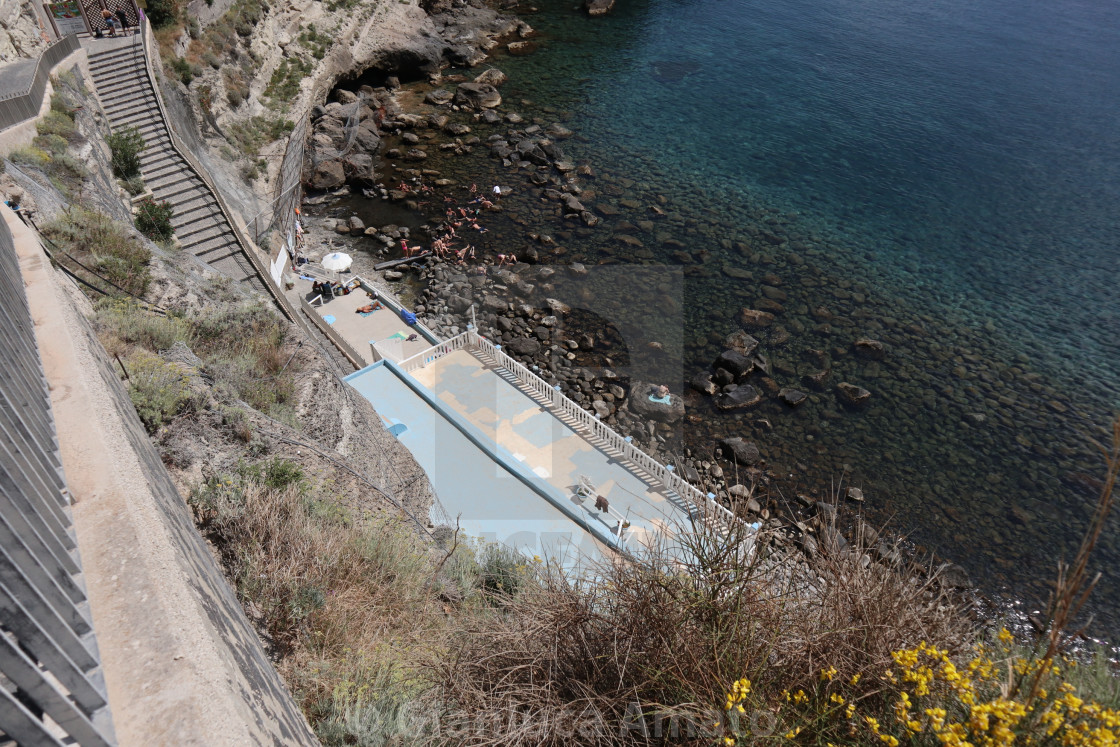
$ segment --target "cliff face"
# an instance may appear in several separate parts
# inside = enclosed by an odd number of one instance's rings
[[[14,61],[21,58],[31,58],[37,56],[41,50],[47,46],[47,40],[44,36],[39,20],[29,0],[0,0],[0,63]]]
[[[532,33],[527,24],[486,7],[480,0],[436,3],[411,0],[378,3],[371,0],[281,0],[272,4],[256,0],[216,0],[179,32],[161,32],[163,61],[167,68],[165,100],[179,99],[191,111],[212,158],[203,160],[234,202],[239,203],[247,220],[268,205],[292,123],[325,100],[338,82],[355,78],[370,69],[400,77],[435,76],[447,65],[471,66],[479,64],[503,36]],[[188,9],[203,1],[195,0]]]

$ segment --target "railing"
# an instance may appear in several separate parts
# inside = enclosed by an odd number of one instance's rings
[[[445,356],[455,351],[469,346],[471,343],[469,330],[401,361],[397,364],[402,370],[409,372],[420,369]]]
[[[737,520],[732,512],[690,484],[670,467],[662,464],[635,446],[599,419],[532,372],[472,329],[460,336],[470,336],[470,344],[477,347],[495,360],[499,365],[512,373],[521,384],[576,423],[586,436],[596,439],[660,481],[664,486],[697,508],[703,516],[714,516],[728,523]]]
[[[41,106],[46,85],[51,69],[66,57],[80,49],[80,44],[76,35],[67,35],[43,51],[36,62],[34,73],[25,92],[16,92],[0,97],[0,131],[38,115]]]
[[[0,216],[0,367],[5,373],[0,379],[0,674],[16,686],[15,694],[0,686],[0,743],[12,739],[20,745],[60,745],[57,730],[45,723],[48,718],[82,746],[108,746],[116,743],[72,526],[67,489],[59,455],[50,400],[11,233]]]

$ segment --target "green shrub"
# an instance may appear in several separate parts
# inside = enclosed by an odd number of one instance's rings
[[[121,179],[127,180],[140,176],[141,162],[140,155],[146,147],[143,137],[137,128],[133,126],[128,126],[112,132],[106,139],[111,151],[111,164],[114,175]]]
[[[111,336],[131,346],[137,346],[152,352],[170,349],[177,342],[191,343],[191,331],[189,322],[181,316],[153,314],[135,301],[122,299],[104,299],[96,304],[96,322],[100,332]]]
[[[139,352],[129,358],[126,365],[129,375],[129,395],[140,418],[150,433],[155,433],[165,423],[186,409],[191,400],[188,379],[179,366],[166,362],[154,355],[144,352]]]
[[[137,175],[128,179],[122,179],[121,182],[124,187],[129,194],[134,197],[141,194],[146,190],[146,186],[141,176]]]
[[[178,21],[180,13],[179,3],[175,0],[147,0],[146,7],[146,13],[150,22],[155,29],[161,29],[172,25]]]
[[[264,464],[262,471],[262,482],[266,487],[277,490],[282,490],[292,485],[299,486],[303,484],[305,475],[298,464],[292,461],[279,458],[275,458]]]
[[[125,226],[100,213],[78,207],[72,207],[56,219],[42,226],[42,233],[79,261],[128,293],[140,296],[146,291],[150,280],[149,264],[151,257],[150,251],[130,233]],[[115,293],[116,289],[106,288],[94,278],[88,277],[84,269],[69,263],[69,267],[108,292]],[[59,261],[68,262],[63,256]]]
[[[199,71],[196,67],[183,58],[177,57],[172,57],[168,65],[174,75],[185,85],[189,86]]]
[[[504,545],[496,544],[488,544],[483,549],[479,557],[480,575],[483,588],[490,592],[511,595],[516,594],[525,581],[528,566],[525,558],[516,551]]]
[[[242,154],[255,157],[264,145],[286,135],[294,126],[293,122],[282,117],[271,117],[259,115],[246,120],[231,124],[227,130],[233,143],[238,146]]]
[[[65,111],[61,111],[55,108],[55,102],[63,100],[56,94],[52,99],[52,109],[36,123],[36,130],[41,135],[56,135],[68,142],[77,142],[81,137],[73,117]]]
[[[137,229],[150,239],[157,241],[169,241],[173,235],[173,227],[171,222],[173,215],[173,209],[170,203],[166,201],[157,201],[151,198],[147,198],[138,203],[135,221]]]

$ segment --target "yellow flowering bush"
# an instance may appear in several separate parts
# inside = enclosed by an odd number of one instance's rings
[[[994,646],[976,645],[969,660],[958,665],[945,650],[921,642],[916,648],[897,651],[892,655],[895,665],[881,677],[892,705],[892,718],[881,725],[865,719],[865,728],[885,742],[887,735],[916,742],[956,746],[1059,745],[1070,747],[1116,745],[1120,734],[1120,712],[1079,698],[1069,677],[1077,663],[1067,657],[1056,660],[1014,654],[1011,634],[1001,629]]]

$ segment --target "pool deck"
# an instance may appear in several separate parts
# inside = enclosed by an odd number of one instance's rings
[[[656,541],[658,536],[666,538],[691,525],[686,503],[655,480],[641,475],[633,466],[598,447],[515,384],[515,380],[476,351],[461,348],[410,374],[448,407],[480,431],[503,452],[519,462],[550,487],[552,495],[585,521],[617,534],[619,514],[632,525],[622,533],[626,550],[635,551]],[[595,499],[576,496],[580,475],[588,478],[617,514],[600,512],[594,508]]]
[[[468,538],[486,543],[500,543],[531,556],[538,556],[571,568],[609,554],[606,545],[611,537],[586,530],[539,493],[544,486],[535,484],[534,477],[486,448],[485,439],[472,439],[469,430],[431,406],[423,391],[407,381],[408,375],[382,362],[351,375],[346,381],[374,405],[375,409],[428,475],[437,496],[430,512],[430,520],[435,526],[457,527]]]
[[[363,289],[357,289],[348,294],[331,298],[323,297],[322,304],[311,304],[314,311],[330,325],[362,358],[367,365],[375,362],[370,343],[388,340],[395,337],[401,340],[400,359],[404,359],[431,347],[433,343],[404,322],[394,310],[386,306],[365,316],[356,313],[356,309],[371,303],[371,299]],[[312,291],[312,281],[296,277],[295,288],[299,296],[310,303],[318,294]],[[404,339],[415,332],[417,336],[414,341],[409,342]],[[349,278],[343,277],[343,283]]]

